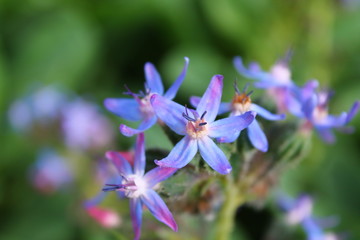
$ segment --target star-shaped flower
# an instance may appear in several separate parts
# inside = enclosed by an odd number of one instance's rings
[[[185,77],[189,63],[189,59],[185,56],[185,65],[181,73],[172,86],[164,94],[164,89],[161,78],[154,65],[150,63],[146,63],[144,68],[146,81],[145,86],[145,93],[135,94],[129,90],[126,94],[131,95],[134,99],[118,98],[109,98],[105,99],[104,104],[107,109],[117,115],[129,121],[142,121],[137,129],[131,128],[123,124],[120,125],[120,130],[123,135],[128,136],[132,136],[148,129],[156,123],[157,118],[150,103],[150,99],[153,94],[158,94],[163,96],[168,99],[173,99]]]
[[[214,121],[217,115],[221,99],[223,83],[223,76],[219,75],[215,75],[212,79],[207,89],[195,110],[188,109],[178,104],[159,95],[153,95],[151,101],[155,112],[159,118],[175,132],[180,135],[184,135],[184,138],[179,142],[175,146],[168,156],[160,161],[156,160],[156,164],[163,167],[181,168],[188,164],[199,150],[201,156],[213,169],[221,174],[229,174],[232,168],[227,158],[220,148],[210,138],[214,138],[222,142],[231,142],[235,140],[240,131],[249,126],[254,119],[256,112],[250,112],[237,116],[230,117]]]
[[[352,131],[352,129],[346,126],[356,114],[360,107],[360,101],[356,101],[348,112],[344,112],[337,116],[328,113],[328,103],[331,96],[331,92],[327,91],[322,91],[318,92],[314,90],[311,96],[304,101],[302,106],[302,110],[306,121],[304,125],[303,129],[309,129],[314,128],[319,135],[324,141],[328,143],[332,143],[335,141],[335,137],[332,131],[333,128],[346,131]]]
[[[176,232],[178,228],[177,225],[171,213],[164,202],[160,197],[153,189],[157,183],[165,180],[176,172],[176,168],[157,167],[144,174],[145,170],[145,157],[144,134],[140,133],[137,138],[136,144],[134,166],[133,168],[127,160],[125,159],[117,152],[110,151],[106,153],[106,157],[113,162],[119,173],[123,179],[121,184],[107,184],[103,191],[122,191],[130,200],[130,210],[135,237],[134,239],[139,239],[141,233],[142,215],[143,205],[145,205],[156,218],[167,225]]]
[[[258,105],[252,102],[250,96],[252,92],[247,93],[247,84],[241,93],[237,85],[235,81],[234,87],[235,89],[235,95],[231,102],[221,102],[218,114],[222,114],[230,111],[230,116],[236,116],[244,114],[249,111],[255,112],[259,115],[268,120],[276,121],[277,120],[283,120],[286,116],[283,114],[278,115],[270,112]],[[249,139],[253,146],[261,151],[266,152],[268,149],[268,142],[265,134],[261,128],[260,125],[255,118],[254,121],[247,127],[248,135]],[[191,97],[190,100],[193,106],[198,106],[200,99],[199,97]],[[239,135],[235,136],[235,140],[236,139]]]

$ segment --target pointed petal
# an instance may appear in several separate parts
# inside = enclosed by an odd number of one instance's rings
[[[120,175],[125,176],[133,174],[132,168],[131,167],[128,161],[124,158],[118,153],[114,151],[110,151],[106,152],[106,158],[112,162],[120,174]]]
[[[104,106],[111,112],[129,121],[137,121],[141,120],[142,116],[140,110],[138,102],[134,99],[122,99],[108,98],[104,100]]]
[[[252,103],[250,109],[255,112],[259,115],[268,120],[276,121],[277,120],[283,120],[285,118],[285,114],[274,114],[265,109],[260,106],[256,104]]]
[[[268,149],[268,142],[266,137],[257,120],[255,119],[248,127],[248,136],[253,146],[259,150],[263,152],[266,152]]]
[[[173,84],[167,91],[164,96],[166,98],[170,99],[170,100],[174,98],[175,97],[177,92],[185,77],[188,67],[189,62],[189,58],[185,57],[185,64],[183,69],[181,73]]]
[[[319,124],[315,123],[313,124],[320,127],[341,127],[345,125],[346,124],[346,120],[348,116],[347,113],[343,112],[343,113],[337,116],[332,115],[328,115],[325,120],[322,120]]]
[[[208,136],[213,137],[211,138],[216,138],[218,142],[231,142],[236,140],[240,133],[240,131],[249,126],[254,119],[257,113],[250,111],[241,115],[235,116],[230,117],[218,120],[209,124],[208,129]]]
[[[164,89],[161,78],[155,67],[152,63],[146,63],[144,68],[146,81],[147,87],[148,88],[150,89],[151,93],[156,93],[162,95],[163,95],[164,91]]]
[[[202,97],[195,96],[191,96],[190,99],[190,104],[195,108],[197,107],[200,102],[201,98]]]
[[[100,204],[107,194],[106,192],[102,191],[100,192],[94,197],[84,202],[83,206],[86,208],[92,207],[97,205]]]
[[[305,117],[309,119],[309,120],[313,120],[312,119],[313,112],[318,103],[318,99],[316,95],[317,94],[313,94],[310,98],[306,100],[302,107],[302,112],[304,113]]]
[[[216,171],[223,175],[228,174],[231,172],[232,168],[228,160],[225,155],[222,151],[209,137],[205,136],[198,140],[198,142],[199,150],[202,157],[210,166],[212,168]]]
[[[196,110],[200,115],[207,111],[205,118],[208,123],[214,121],[217,115],[219,109],[219,105],[220,105],[223,86],[223,76],[221,75],[214,75],[206,91],[202,97]]]
[[[231,103],[229,102],[221,102],[219,108],[218,115],[226,113],[231,111]]]
[[[174,174],[178,169],[178,168],[159,167],[156,167],[145,174],[144,179],[145,183],[146,181],[147,183],[148,188],[151,188],[158,183],[165,180]]]
[[[164,202],[161,198],[154,190],[150,189],[146,191],[147,192],[140,197],[143,202],[154,216],[156,218],[161,222],[162,222],[167,225],[174,231],[178,231],[178,227],[172,214]]]
[[[135,174],[139,176],[143,176],[145,171],[145,160],[146,162],[145,155],[145,148],[144,137],[144,133],[139,133],[137,138],[136,141],[135,151],[134,170]]]
[[[182,115],[185,109],[186,108],[168,99],[156,94],[154,94],[151,98],[151,103],[156,114],[161,120],[175,132],[180,135],[185,135],[186,131],[186,127],[187,121]]]
[[[155,162],[158,166],[162,167],[181,168],[188,164],[193,158],[197,152],[198,147],[197,146],[197,141],[192,139],[188,136],[186,136],[179,142],[178,142],[172,150],[167,157],[159,161],[160,160],[155,160]]]
[[[320,137],[327,143],[331,144],[335,142],[335,137],[333,133],[331,128],[327,128],[315,127],[316,130]]]
[[[138,129],[135,129],[127,126],[123,124],[120,125],[120,132],[125,136],[130,137],[134,135],[145,131],[151,127],[156,123],[158,117],[154,116],[144,120],[139,126]]]
[[[242,60],[241,57],[236,57],[233,59],[233,63],[237,71],[242,75],[248,78],[249,78],[262,81],[270,81],[267,83],[271,85],[269,86],[273,86],[274,83],[271,83],[273,82],[268,80],[271,78],[270,74],[267,73],[262,71],[258,64],[254,63],[249,66],[249,69],[247,69],[244,65]],[[259,84],[266,84],[263,82],[261,83],[256,83]],[[270,87],[266,85],[262,87]],[[262,86],[257,86],[260,87]]]
[[[132,221],[134,234],[134,240],[139,240],[140,238],[141,233],[142,217],[142,206],[140,198],[130,198],[130,213]]]
[[[351,109],[349,110],[348,115],[346,121],[346,123],[350,122],[352,118],[356,115],[360,107],[360,101],[356,101],[353,105]]]

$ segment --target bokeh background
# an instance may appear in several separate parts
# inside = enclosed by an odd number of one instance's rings
[[[356,0],[271,0],[226,0],[222,1],[210,0],[156,0],[152,1],[106,0],[50,1],[34,0],[21,1],[1,0],[0,5],[0,111],[1,115],[0,156],[0,239],[115,239],[116,235],[90,221],[81,210],[81,201],[95,194],[99,187],[86,186],[86,180],[77,180],[78,191],[73,187],[69,190],[44,194],[36,189],[31,182],[31,169],[42,149],[50,147],[72,159],[78,170],[84,174],[84,179],[91,179],[90,165],[108,149],[127,150],[134,140],[123,137],[118,131],[118,125],[122,120],[105,111],[102,102],[107,97],[123,97],[124,83],[135,91],[143,88],[144,77],[143,68],[145,62],[150,61],[157,67],[167,88],[182,70],[184,56],[191,58],[187,76],[175,99],[185,104],[189,96],[202,94],[213,74],[222,74],[225,78],[224,100],[230,100],[233,93],[232,84],[235,79],[245,83],[245,79],[237,74],[232,64],[232,58],[238,55],[243,57],[246,63],[256,60],[267,70],[291,48],[293,52],[290,64],[294,81],[300,85],[310,79],[318,79],[322,87],[334,89],[335,94],[331,102],[330,113],[338,113],[348,110],[354,101],[360,98],[360,2]],[[356,128],[354,135],[337,134],[337,143],[328,146],[314,135],[310,155],[296,167],[287,171],[278,183],[282,190],[294,196],[305,192],[314,196],[316,216],[337,216],[341,221],[332,231],[348,233],[349,239],[360,239],[360,119],[357,115],[350,124]],[[37,89],[50,85],[58,87],[73,99],[80,97],[97,105],[97,111],[107,118],[114,134],[112,144],[95,149],[69,151],[60,134],[54,134],[58,127],[57,123],[44,127],[39,122],[29,131],[18,131],[9,120],[9,107],[18,99],[26,99]],[[239,224],[237,239],[261,239],[260,235],[251,235],[245,228],[266,230],[268,222],[261,228],[261,215],[249,214],[249,224]],[[147,134],[148,146],[171,148],[164,136],[158,134],[159,129],[154,128]],[[269,200],[269,212],[276,211]],[[264,92],[256,90],[255,95],[260,96]]]

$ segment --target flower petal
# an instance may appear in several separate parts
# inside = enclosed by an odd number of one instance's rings
[[[141,233],[142,217],[142,206],[140,198],[130,198],[130,213],[132,221],[134,234],[134,240],[139,240],[140,238]]]
[[[285,114],[274,114],[265,109],[260,106],[256,104],[252,103],[250,109],[255,112],[259,115],[268,120],[276,121],[277,120],[283,120],[285,118]]]
[[[315,128],[320,137],[327,143],[331,144],[335,142],[335,137],[333,133],[331,128],[327,128],[317,127],[315,125]]]
[[[162,95],[163,95],[164,91],[164,89],[161,78],[154,65],[153,64],[148,62],[149,63],[146,63],[144,67],[146,82],[147,86],[146,87],[150,89],[151,93],[156,93]]]
[[[185,77],[188,67],[189,62],[189,58],[185,57],[185,64],[183,69],[181,73],[173,84],[167,91],[164,96],[166,98],[170,99],[170,100],[174,98],[177,92]]]
[[[223,175],[228,174],[231,172],[232,168],[228,160],[225,155],[222,151],[209,137],[205,136],[198,140],[198,144],[200,153],[202,157],[210,166],[212,168],[216,171]]]
[[[158,117],[154,116],[144,120],[139,126],[138,129],[135,129],[127,126],[123,124],[120,125],[120,132],[125,136],[130,137],[134,135],[145,131],[151,127],[156,123]]]
[[[178,227],[172,214],[164,202],[161,198],[154,190],[150,189],[148,190],[147,190],[145,194],[141,195],[141,199],[143,202],[154,216],[156,218],[167,225],[174,231],[178,231]]]
[[[161,120],[175,132],[180,135],[185,135],[186,131],[186,127],[187,121],[182,115],[185,109],[186,108],[168,99],[156,94],[154,94],[151,98],[151,103],[156,114]]]
[[[320,122],[318,123],[314,123],[314,125],[321,127],[341,127],[345,125],[346,123],[347,115],[348,117],[347,113],[343,112],[343,113],[337,116],[332,115],[328,115],[327,117]]]
[[[128,161],[124,158],[118,153],[114,151],[109,151],[107,152],[106,153],[106,158],[112,162],[117,169],[120,174],[120,175],[125,176],[133,174],[133,172],[131,166]]]
[[[196,110],[200,115],[207,111],[205,118],[208,123],[213,122],[215,119],[218,113],[219,107],[221,100],[222,91],[223,87],[223,76],[219,75],[215,75],[212,79],[206,91],[202,97]]]
[[[221,102],[219,108],[218,115],[223,114],[227,112],[230,112],[231,110],[231,105],[233,105],[229,102]]]
[[[155,162],[158,166],[162,167],[181,168],[188,164],[193,158],[197,152],[198,149],[196,140],[192,139],[188,136],[186,136],[179,142],[178,142],[172,150],[167,157],[161,160],[155,160]]]
[[[346,121],[346,124],[351,121],[351,119],[355,116],[358,111],[360,107],[360,101],[356,101],[353,105],[351,109],[349,110]]]
[[[140,110],[138,102],[134,99],[122,99],[108,98],[104,100],[104,106],[111,112],[129,121],[137,121],[141,120],[142,116]]]
[[[201,98],[202,97],[195,96],[191,96],[190,99],[190,104],[195,108],[197,107],[200,102]]]
[[[148,188],[151,188],[158,183],[165,180],[174,174],[178,169],[178,168],[159,167],[156,167],[145,174],[144,179],[144,180],[147,184]]]
[[[248,126],[247,131],[248,129],[248,136],[253,146],[259,150],[263,152],[266,152],[268,149],[268,142],[266,137],[257,120],[256,119]]]
[[[144,137],[144,133],[139,133],[137,138],[136,141],[135,153],[134,166],[134,170],[135,174],[139,176],[143,176],[145,171],[145,165],[146,161],[145,156],[145,148]]]
[[[252,111],[250,111],[240,115],[234,116],[218,120],[209,124],[208,129],[209,133],[207,135],[213,138],[216,138],[218,142],[231,142],[236,140],[240,133],[240,131],[249,126],[254,119],[256,115],[256,113]]]
[[[241,57],[236,57],[233,59],[233,63],[237,71],[242,75],[248,78],[249,78],[262,81],[267,81],[271,79],[270,74],[267,73],[262,71],[259,66],[258,64],[254,63],[249,66],[249,69],[247,69],[244,65],[242,60]],[[270,83],[272,87],[273,85],[273,83],[269,81],[269,85]]]

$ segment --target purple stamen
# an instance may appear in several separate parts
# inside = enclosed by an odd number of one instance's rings
[[[203,126],[207,124],[207,122],[203,122],[198,124],[200,125],[198,126]]]
[[[250,92],[245,95],[248,97],[255,91],[251,90]]]
[[[188,114],[182,113],[182,116],[189,121],[195,122],[196,120],[187,115]]]
[[[201,116],[200,119],[202,120],[203,119],[207,112],[206,110]]]
[[[241,94],[237,84],[237,80],[234,80],[233,86],[235,90],[235,91],[237,94]]]

